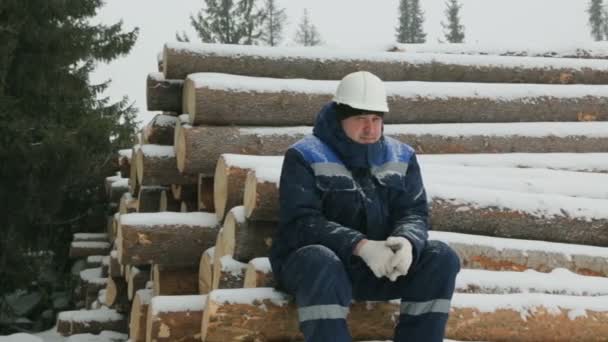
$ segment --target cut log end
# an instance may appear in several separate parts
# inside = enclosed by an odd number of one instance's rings
[[[250,218],[255,209],[257,204],[257,181],[256,176],[254,171],[250,171],[247,175],[245,183],[243,199],[243,203],[245,211],[245,217]]]

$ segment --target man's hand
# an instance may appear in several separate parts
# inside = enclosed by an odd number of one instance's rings
[[[390,267],[391,271],[387,275],[391,281],[395,281],[398,277],[407,274],[412,262],[412,246],[410,242],[406,238],[400,237],[390,237],[385,242],[386,246],[390,248],[394,253],[390,261]]]
[[[394,258],[395,254],[386,241],[377,241],[364,239],[356,247],[354,253],[362,258],[378,279],[384,276],[389,276],[393,268],[391,260]]]

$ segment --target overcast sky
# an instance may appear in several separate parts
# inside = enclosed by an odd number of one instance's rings
[[[139,119],[145,123],[150,120],[154,113],[148,113],[145,104],[145,82],[147,74],[157,70],[156,59],[165,42],[175,41],[175,31],[185,31],[193,38],[197,37],[189,23],[189,15],[198,11],[203,6],[204,0],[106,0],[106,4],[99,12],[96,20],[110,24],[122,19],[126,30],[138,26],[140,30],[139,39],[129,56],[123,57],[108,65],[99,65],[92,78],[94,82],[111,79],[112,84],[106,94],[116,100],[127,94],[140,110]],[[531,45],[582,44],[592,41],[589,33],[586,10],[589,0],[459,0],[462,5],[461,20],[465,26],[466,43],[518,45]],[[338,47],[353,47],[376,46],[394,41],[398,15],[398,0],[310,0],[302,1],[278,0],[279,4],[287,10],[288,23],[285,34],[285,44],[290,45],[304,8],[308,9],[312,21],[317,27],[326,45]],[[428,42],[434,42],[443,37],[441,23],[444,18],[445,0],[420,0],[425,14],[425,30]]]

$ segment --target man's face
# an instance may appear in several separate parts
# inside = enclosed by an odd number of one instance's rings
[[[378,141],[381,137],[383,120],[380,116],[373,114],[365,114],[363,115],[352,116],[341,121],[342,127],[347,136],[357,143],[364,144],[372,144]]]

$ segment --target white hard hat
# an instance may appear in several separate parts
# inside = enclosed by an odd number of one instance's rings
[[[335,95],[333,99],[336,103],[345,104],[353,108],[378,112],[388,112],[388,107],[385,88],[382,80],[370,72],[364,71],[359,71],[347,75],[342,79],[337,88]]]

